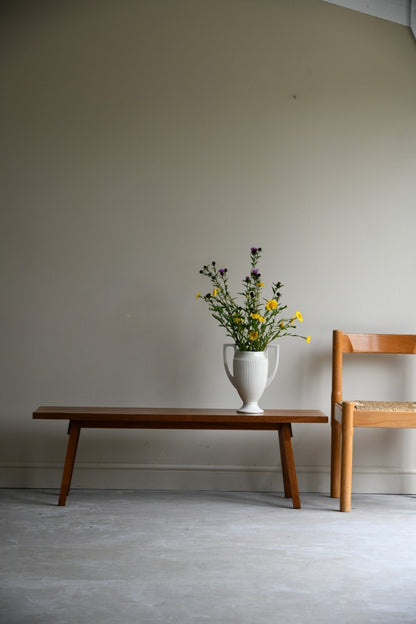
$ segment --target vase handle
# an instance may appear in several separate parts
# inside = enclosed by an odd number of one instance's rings
[[[274,378],[276,374],[279,362],[279,345],[268,345],[266,348],[267,353],[267,357],[269,361],[269,371],[266,384],[266,388],[268,387]],[[270,370],[270,351],[268,350],[274,350],[275,361],[274,363],[273,370]]]
[[[223,347],[223,360],[225,369],[227,376],[232,384],[235,386],[235,380],[229,368],[227,357],[227,348],[233,347],[234,351],[234,355],[236,350],[235,344],[224,344]]]

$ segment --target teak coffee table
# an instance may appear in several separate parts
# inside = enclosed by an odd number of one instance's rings
[[[244,414],[228,409],[191,409],[169,408],[121,408],[99,407],[65,407],[41,406],[33,412],[33,419],[46,419],[69,420],[68,432],[69,436],[58,504],[64,507],[70,488],[81,428],[182,429],[229,430],[269,430],[278,431],[285,498],[292,498],[293,507],[299,509],[301,506],[291,440],[293,423],[328,423],[328,418],[319,410],[265,410],[263,414]]]

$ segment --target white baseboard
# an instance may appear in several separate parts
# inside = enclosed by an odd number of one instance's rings
[[[146,464],[80,463],[75,466],[71,488],[90,489],[141,489],[164,490],[207,490],[230,491],[283,491],[283,483],[280,467],[260,466],[156,465]],[[353,492],[358,493],[416,494],[416,469],[376,467],[356,467],[353,476]],[[62,463],[2,463],[0,467],[0,488],[59,488],[62,474]],[[297,466],[297,473],[300,492],[329,492],[330,477],[329,466]]]

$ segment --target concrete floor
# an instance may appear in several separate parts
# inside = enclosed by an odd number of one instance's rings
[[[301,494],[302,510],[291,509],[291,501],[271,493],[114,491],[72,491],[66,507],[57,507],[57,490],[0,490],[0,624],[266,624],[327,624],[416,623],[416,496],[353,495],[353,511],[348,514],[339,514],[337,502],[323,494]]]

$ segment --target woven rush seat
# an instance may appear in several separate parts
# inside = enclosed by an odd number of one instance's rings
[[[357,400],[353,401],[355,409],[361,410],[374,411],[381,411],[404,412],[416,412],[416,402],[402,402],[380,401],[367,401]],[[342,402],[337,402],[337,404],[340,408],[342,406]]]

